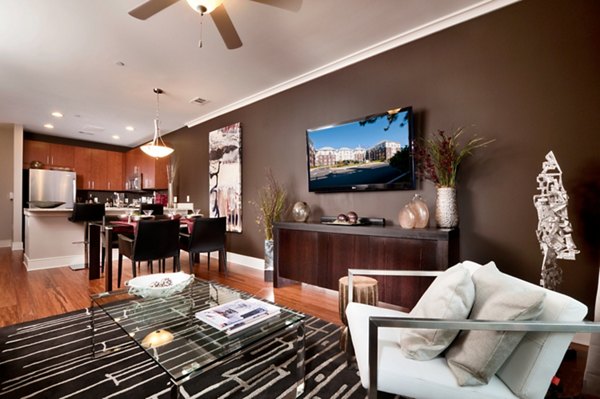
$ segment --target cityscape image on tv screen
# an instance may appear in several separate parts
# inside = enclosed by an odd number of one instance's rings
[[[314,192],[401,189],[414,189],[414,168],[411,153],[412,131],[412,108],[406,108],[393,110],[337,125],[307,130],[307,151],[309,175],[309,190]]]

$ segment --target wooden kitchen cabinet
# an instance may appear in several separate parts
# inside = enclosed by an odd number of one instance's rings
[[[92,149],[84,147],[76,147],[74,153],[74,167],[76,174],[77,189],[92,189],[91,184],[91,153]]]
[[[95,190],[107,190],[108,188],[107,177],[108,179],[107,168],[107,151],[98,149],[91,149],[91,159],[90,172],[91,188]]]
[[[106,157],[107,167],[106,169],[107,173],[107,189],[117,191],[124,190],[124,176],[123,172],[124,164],[124,157],[123,153],[111,151],[107,151]]]
[[[33,140],[24,140],[23,147],[23,158],[24,168],[29,168],[32,161],[37,161],[42,162],[45,166],[49,167],[53,166],[67,168],[74,168],[74,153],[75,147],[67,145],[44,142]]]
[[[141,175],[141,189],[166,189],[168,186],[166,168],[167,165],[170,161],[170,157],[156,159],[145,154],[139,147],[127,152],[125,156],[125,179],[128,179],[135,174],[136,167]]]
[[[76,147],[74,156],[75,170],[77,174],[77,188],[85,190],[123,190],[123,153],[83,147]]]

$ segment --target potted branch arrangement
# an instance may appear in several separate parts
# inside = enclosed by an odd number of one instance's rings
[[[448,134],[440,130],[432,138],[424,139],[417,143],[415,150],[419,176],[433,182],[436,186],[436,197],[435,218],[439,228],[452,228],[458,226],[458,212],[456,198],[456,183],[458,170],[462,161],[476,149],[485,146],[495,140],[488,140],[478,137],[472,137],[463,145],[459,144],[459,139],[464,132],[464,128],[459,128],[455,132]]]
[[[174,199],[174,184],[177,171],[177,161],[173,155],[169,162],[166,166],[168,185],[168,193],[167,208],[175,208]]]
[[[273,223],[280,221],[287,208],[287,193],[285,189],[274,177],[271,170],[267,170],[267,183],[258,191],[258,202],[250,202],[257,207],[259,213],[256,219],[256,223],[260,226],[258,229],[264,232],[265,281],[272,281],[273,273]]]

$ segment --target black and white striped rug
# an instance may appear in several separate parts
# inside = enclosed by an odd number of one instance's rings
[[[93,359],[91,355],[90,316],[84,310],[0,329],[0,398],[169,398],[171,389],[170,382],[164,373],[145,352],[131,342],[121,329],[105,316],[98,317],[96,327],[108,344],[118,350],[101,358]],[[179,392],[182,398],[282,398],[291,396],[294,377],[290,370],[294,366],[293,347],[290,343],[294,336],[276,338],[252,353],[237,356],[185,383]],[[346,367],[344,352],[339,351],[339,327],[314,317],[308,317],[305,321],[305,364],[306,370],[304,398],[364,398],[367,394],[360,384],[356,367]]]

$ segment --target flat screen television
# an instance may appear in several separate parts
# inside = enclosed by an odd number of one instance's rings
[[[306,130],[309,192],[334,192],[392,190],[415,190],[415,173],[414,162],[411,152],[413,141],[413,117],[411,106],[336,124]]]

